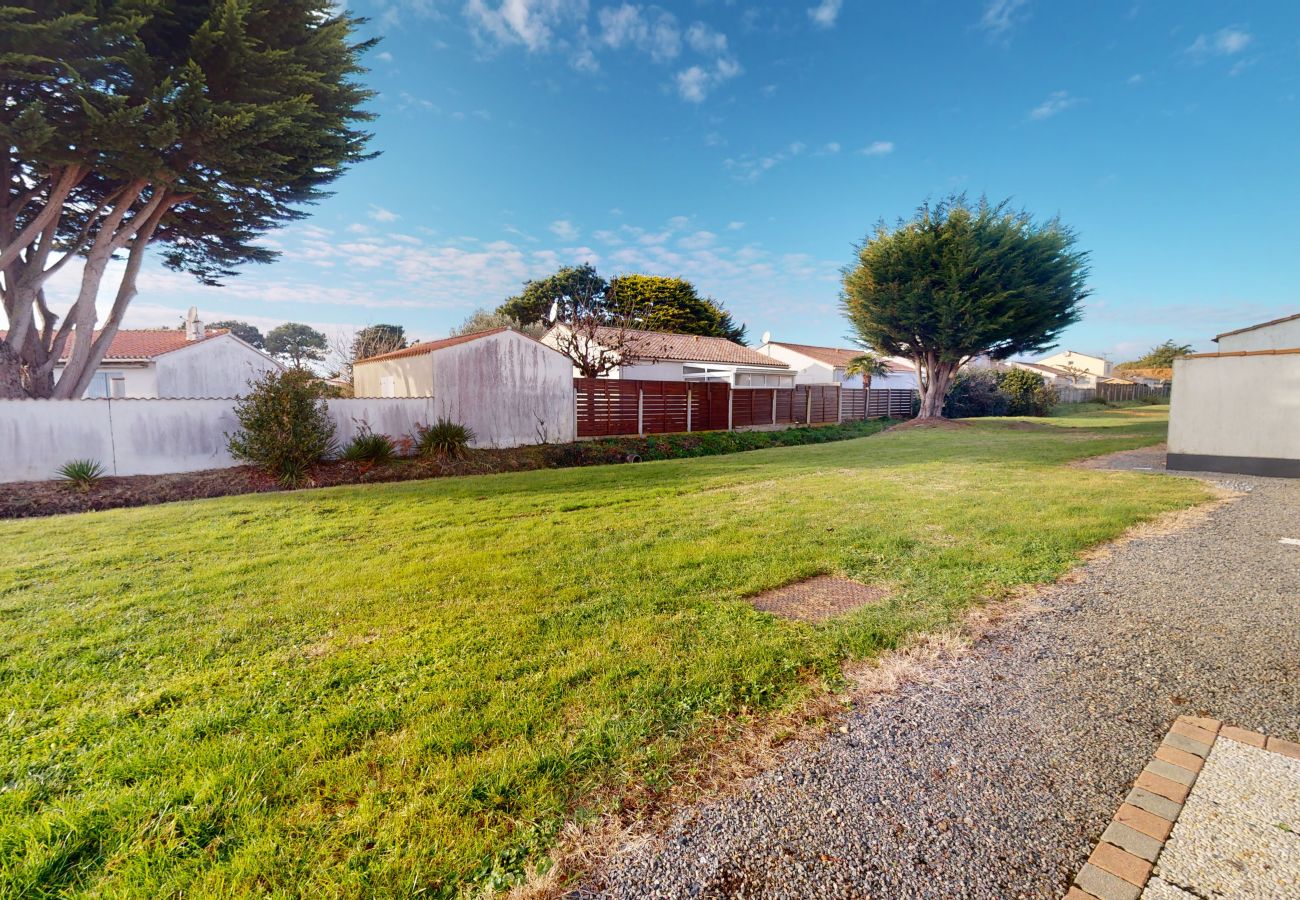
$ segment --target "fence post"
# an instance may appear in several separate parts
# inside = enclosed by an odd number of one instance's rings
[[[773,389],[772,393],[771,414],[771,422],[774,426],[777,422],[777,389]]]
[[[838,400],[837,405],[837,424],[842,423],[843,421],[843,394],[842,389],[838,384],[835,388],[837,392],[837,396]]]
[[[638,382],[638,436],[644,436],[643,413],[643,403],[644,395],[643,386]]]
[[[692,431],[692,407],[693,393],[692,389],[688,386],[686,394],[686,432],[689,433]]]
[[[730,431],[734,430],[733,425],[733,406],[734,388],[729,385],[727,394],[728,398],[728,419],[727,430]]]
[[[806,399],[805,422],[806,425],[811,426],[812,422],[811,414],[812,410],[812,387],[810,384],[806,389]]]

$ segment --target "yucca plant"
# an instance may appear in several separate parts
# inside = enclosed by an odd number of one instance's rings
[[[420,455],[449,459],[464,457],[470,443],[475,440],[476,434],[468,427],[440,417],[432,426],[417,426],[414,438],[416,447]]]
[[[369,427],[362,427],[344,449],[342,456],[345,460],[375,464],[383,464],[388,462],[395,456],[395,446],[389,437],[381,433],[373,432]]]
[[[66,463],[58,469],[58,475],[60,479],[66,481],[79,490],[88,492],[105,474],[104,467],[97,461],[90,459],[75,459]]]

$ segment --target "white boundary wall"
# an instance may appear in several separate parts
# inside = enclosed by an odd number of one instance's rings
[[[56,470],[70,459],[90,458],[101,463],[109,474],[124,475],[178,473],[239,465],[228,453],[226,436],[238,430],[234,399],[188,399],[0,400],[0,482],[43,480],[56,477]],[[431,424],[437,417],[434,398],[329,399],[328,408],[337,425],[336,436],[340,446],[348,442],[364,422],[374,431],[396,437],[411,433],[417,424]]]

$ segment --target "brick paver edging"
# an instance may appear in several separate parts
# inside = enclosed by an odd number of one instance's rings
[[[1064,900],[1138,900],[1214,742],[1221,737],[1300,759],[1300,744],[1233,727],[1210,718],[1179,716],[1102,835],[1099,843],[1076,877]]]

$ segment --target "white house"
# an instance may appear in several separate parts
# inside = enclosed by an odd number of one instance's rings
[[[662,381],[726,383],[738,388],[791,388],[796,383],[794,370],[784,363],[724,338],[610,328],[595,329],[593,344],[598,348],[610,348],[623,341],[620,364],[603,377]],[[567,326],[558,323],[541,340],[554,348],[567,334]]]
[[[769,341],[757,347],[757,352],[788,365],[796,371],[795,384],[838,384],[845,388],[863,388],[863,377],[859,374],[849,375],[845,372],[854,357],[861,355],[865,351],[858,349],[838,348]],[[889,375],[872,377],[871,385],[872,389],[916,389],[918,385],[915,367],[910,361],[899,358],[888,358],[884,361],[889,369]]]
[[[230,398],[244,394],[250,382],[268,371],[283,369],[282,364],[223,329],[210,330],[191,315],[183,329],[122,329],[115,334],[84,395],[88,398]],[[75,333],[70,337],[60,362],[53,371],[57,382],[66,367],[62,363],[72,351],[76,339]]]
[[[571,363],[566,356],[530,337],[505,327],[483,332],[428,342],[357,361],[353,364],[353,391],[355,397],[433,397],[437,417],[444,417],[474,430],[476,447],[507,447],[548,442],[568,442],[576,439],[575,396]]]
[[[1168,437],[1167,468],[1191,471],[1211,471],[1300,478],[1300,313],[1217,335],[1218,352],[1194,354],[1173,360],[1174,373]]]

